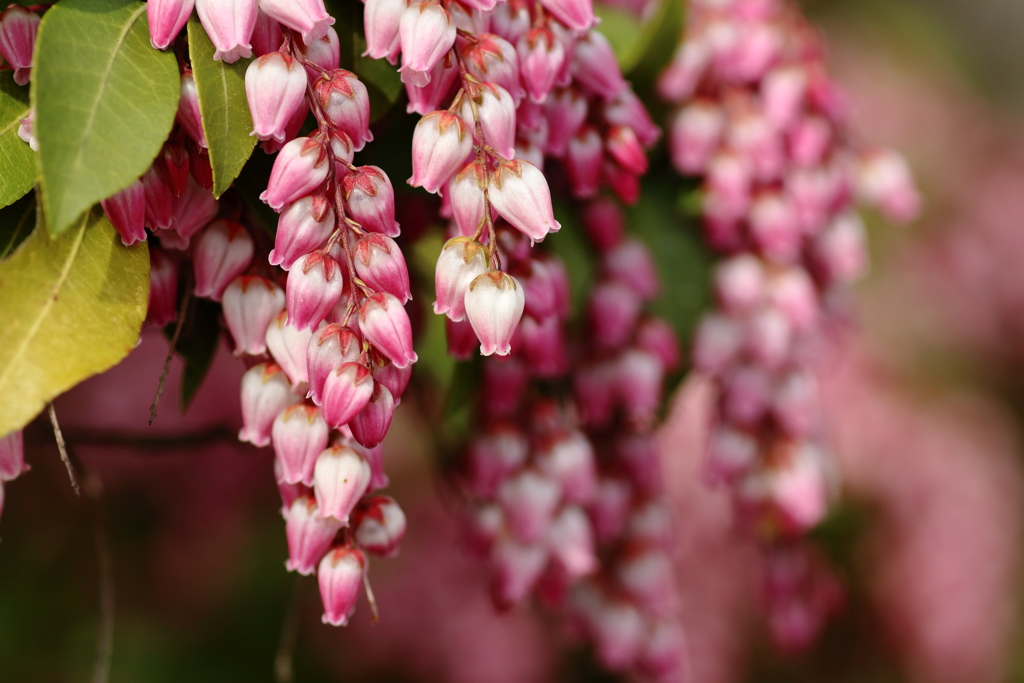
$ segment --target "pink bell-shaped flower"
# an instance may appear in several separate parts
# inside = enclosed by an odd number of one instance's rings
[[[489,193],[490,200],[496,211],[514,227],[535,241],[541,241],[550,232],[557,232],[561,226],[554,218],[550,192],[547,182],[542,172],[530,163],[518,159],[510,161],[502,161],[494,172]]]
[[[591,31],[577,41],[572,64],[572,72],[574,77],[587,88],[594,93],[608,100],[629,87],[621,73],[613,48],[607,39],[599,32]]]
[[[359,309],[359,326],[363,337],[398,368],[403,368],[417,361],[417,355],[413,349],[411,325],[408,315],[399,299],[389,293],[379,293],[368,296]]]
[[[361,445],[367,448],[373,448],[382,442],[388,431],[393,417],[395,406],[394,398],[388,388],[379,383],[375,383],[373,392],[369,401],[365,407],[349,421],[348,425],[355,440]]]
[[[270,445],[272,429],[275,418],[286,408],[298,402],[300,397],[291,392],[289,380],[278,365],[270,363],[261,363],[249,369],[243,376],[241,386],[241,403],[243,427],[239,433],[238,440],[260,447]]]
[[[185,70],[181,76],[181,90],[176,117],[177,121],[185,131],[200,147],[207,148],[207,143],[203,129],[196,84],[191,71]]]
[[[350,514],[359,500],[367,491],[371,477],[370,464],[354,450],[347,446],[341,445],[327,448],[317,456],[314,472],[314,490],[321,517],[334,517],[341,521],[342,525],[348,525]]]
[[[401,18],[407,7],[407,0],[367,0],[364,6],[364,31],[367,48],[362,55],[376,59],[386,58],[391,64],[395,64],[400,48],[400,34],[399,27]]]
[[[261,355],[266,351],[265,336],[268,325],[285,308],[285,292],[270,280],[256,276],[241,276],[234,279],[223,292],[221,299],[224,317],[228,328],[235,342],[235,355],[249,354],[255,356]]]
[[[215,47],[214,60],[220,60],[231,64],[241,58],[252,57],[251,38],[256,22],[258,7],[257,0],[196,0],[196,9],[202,25]]]
[[[409,101],[407,108],[407,113],[416,113],[424,115],[439,109],[443,100],[449,95],[453,84],[458,73],[458,66],[454,59],[446,57],[438,61],[430,73],[430,82],[422,86],[417,86],[406,82],[405,87]]]
[[[621,282],[611,281],[600,284],[593,289],[588,304],[588,310],[594,342],[607,349],[617,349],[627,343],[634,329],[642,308],[642,301],[633,289]]]
[[[274,360],[280,365],[291,382],[293,391],[298,389],[300,385],[308,381],[307,358],[307,349],[313,334],[309,329],[299,329],[288,323],[288,312],[281,311],[267,327],[266,336],[266,345]]]
[[[614,126],[608,132],[605,145],[610,157],[626,170],[635,175],[644,175],[648,169],[648,162],[646,154],[635,133],[631,128],[620,126]]]
[[[397,556],[401,542],[405,535],[407,523],[405,514],[394,498],[384,495],[374,495],[358,506],[354,516],[354,537],[356,544],[370,554],[383,559],[388,559]]]
[[[165,250],[160,248],[153,248],[149,250],[150,264],[150,283],[147,316],[147,322],[158,327],[162,327],[176,319],[177,315],[178,273],[179,266],[177,262],[169,256]]]
[[[131,246],[146,239],[145,220],[145,189],[141,179],[137,179],[125,189],[100,202],[107,217],[120,236],[122,243],[126,246]]]
[[[35,41],[41,19],[39,15],[27,8],[17,5],[12,5],[0,15],[0,54],[14,70],[14,81],[19,85],[25,85],[29,82]]]
[[[270,17],[285,26],[301,33],[303,41],[306,45],[326,35],[328,28],[335,23],[335,19],[327,14],[323,0],[259,0],[259,8]]]
[[[472,236],[483,223],[485,216],[485,197],[484,192],[488,186],[490,177],[486,164],[480,161],[474,160],[464,166],[449,183],[447,195],[451,205],[452,215],[462,235]]]
[[[412,366],[408,366],[404,368],[399,368],[385,359],[381,358],[373,363],[372,372],[374,379],[389,390],[394,398],[396,407],[400,401],[401,397],[408,385],[411,378],[412,370]]]
[[[369,369],[357,362],[348,362],[332,370],[325,379],[321,394],[321,406],[325,420],[332,428],[339,428],[348,423],[353,417],[364,409],[373,395],[374,383]]]
[[[565,50],[561,42],[557,40],[551,30],[544,26],[531,29],[520,37],[517,46],[522,81],[532,101],[540,104],[546,101],[565,62],[566,57]]]
[[[330,121],[351,138],[355,152],[362,150],[366,142],[373,141],[373,135],[369,128],[370,118],[370,109],[369,96],[365,85],[351,72],[341,69],[336,69],[317,80],[314,85],[314,92]]]
[[[318,405],[322,405],[322,394],[328,375],[346,363],[355,363],[359,359],[361,351],[361,342],[356,333],[347,327],[332,323],[315,331],[307,345],[306,354],[306,366],[309,385],[309,397]]]
[[[572,188],[574,196],[578,198],[590,198],[596,196],[600,186],[601,174],[601,162],[604,151],[602,140],[599,133],[591,126],[587,125],[582,127],[578,133],[568,141],[564,163]]]
[[[497,84],[485,82],[479,84],[474,97],[464,95],[460,112],[462,119],[468,122],[474,120],[474,104],[482,133],[484,139],[476,140],[477,144],[490,146],[505,158],[514,158],[514,149],[516,133],[516,111],[515,102],[507,90]]]
[[[326,151],[319,141],[309,138],[296,138],[282,148],[273,166],[267,189],[260,195],[260,199],[278,211],[286,204],[294,201],[311,192],[323,183],[327,177],[329,169]]]
[[[283,40],[283,33],[281,25],[276,21],[272,19],[259,9],[251,39],[253,55],[257,57],[281,50]]]
[[[317,456],[329,445],[329,428],[316,407],[302,404],[297,404],[285,409],[275,418],[272,428],[272,438],[275,455],[280,466],[280,480],[286,483],[312,486],[314,469]]]
[[[515,47],[505,39],[493,34],[485,33],[475,36],[475,40],[467,41],[461,48],[462,60],[468,72],[481,82],[490,82],[498,85],[508,91],[517,106],[525,94],[520,84],[519,61]]]
[[[698,100],[688,105],[675,114],[671,123],[670,153],[675,168],[682,174],[692,175],[702,173],[720,145],[726,123],[724,112],[718,104]]]
[[[252,259],[254,248],[252,239],[244,226],[233,221],[222,219],[213,222],[200,234],[193,248],[193,265],[195,276],[195,295],[219,301],[225,289],[232,280],[246,270]]]
[[[493,354],[506,355],[511,351],[511,339],[522,315],[525,304],[524,289],[514,278],[501,271],[491,270],[474,279],[467,290],[465,300],[466,314],[481,343],[481,355],[489,356]]]
[[[627,285],[643,299],[649,301],[656,296],[660,288],[660,281],[655,263],[647,247],[640,240],[630,239],[609,250],[602,256],[602,265],[610,277]]]
[[[638,324],[635,340],[636,347],[647,352],[659,358],[667,371],[675,370],[681,362],[681,353],[678,340],[674,329],[665,321],[659,318],[647,317]]]
[[[526,463],[529,453],[529,442],[525,434],[518,427],[505,423],[497,423],[492,425],[482,434],[474,438],[470,445],[468,458],[470,483],[474,493],[484,498],[494,498],[498,485]]]
[[[579,431],[573,431],[552,439],[542,444],[534,456],[539,470],[560,484],[564,498],[568,503],[588,504],[595,494],[597,482],[596,462],[593,447],[586,435]]]
[[[315,330],[326,317],[341,297],[344,289],[344,280],[341,268],[333,258],[323,251],[316,251],[305,256],[289,271],[286,286],[287,308],[291,322],[298,329]]]
[[[284,510],[286,536],[290,558],[286,562],[286,569],[307,576],[313,574],[320,561],[330,549],[335,537],[343,525],[334,517],[324,517],[320,515],[316,502],[312,496],[302,495],[293,500]]]
[[[354,612],[366,569],[365,555],[358,549],[343,547],[332,549],[321,561],[318,570],[318,582],[324,610],[322,617],[322,623],[338,626],[346,626],[349,618]]]
[[[566,26],[576,31],[585,31],[590,28],[596,23],[591,0],[542,0],[541,4]]]
[[[330,72],[340,68],[340,42],[337,32],[333,27],[329,27],[325,35],[309,43],[306,47],[306,58],[311,62],[325,71]],[[315,82],[322,72],[317,70],[310,66],[306,66],[305,69],[310,82]]]
[[[353,248],[353,258],[357,275],[366,285],[377,291],[391,294],[397,297],[403,304],[412,298],[409,281],[409,274],[406,262],[400,248],[394,240],[385,235],[370,233],[360,238]]]
[[[403,13],[400,19],[399,27],[402,56],[402,66],[399,70],[403,82],[419,86],[427,85],[431,79],[430,72],[454,45],[456,37],[456,27],[451,14],[438,3],[427,0],[412,3]]]
[[[514,476],[504,480],[499,487],[497,497],[513,535],[519,540],[525,542],[535,542],[542,539],[562,496],[561,488],[557,482],[542,474],[531,470],[525,470]]]
[[[438,259],[435,272],[436,300],[433,305],[435,314],[445,314],[454,322],[461,322],[466,316],[466,293],[474,280],[488,271],[490,264],[486,248],[481,244],[467,237],[454,237],[445,244]]]
[[[429,192],[437,193],[463,165],[473,148],[473,138],[470,128],[461,117],[446,111],[437,111],[426,115],[418,123],[414,132],[412,146],[412,159],[413,173],[408,182],[414,187],[422,187]]]
[[[171,229],[181,237],[185,247],[189,242],[190,238],[215,218],[219,208],[217,202],[210,191],[202,187],[190,176],[180,197],[174,200],[172,210]]]
[[[383,170],[375,166],[361,166],[349,173],[342,181],[343,196],[351,218],[359,223],[366,230],[396,238],[400,233],[400,226],[395,220],[394,190],[390,180]]]
[[[544,114],[548,127],[548,137],[544,152],[559,157],[563,156],[570,139],[577,134],[586,119],[589,108],[587,100],[577,89],[558,89],[551,93],[544,105]]]
[[[595,551],[594,536],[591,523],[583,509],[575,505],[568,505],[552,521],[547,530],[546,543],[552,557],[558,564],[570,580],[578,579],[591,573],[599,566]]]
[[[287,125],[299,110],[304,110],[307,81],[307,74],[301,64],[289,55],[281,52],[271,52],[252,61],[247,68],[245,78],[245,88],[253,123],[253,133],[261,140],[272,139],[284,143]]]
[[[294,263],[307,254],[323,247],[332,234],[336,223],[334,213],[329,201],[321,195],[310,195],[302,198],[283,207],[279,219],[275,239],[275,248],[269,253],[269,264],[279,266],[286,271],[291,269]]]
[[[24,454],[23,435],[22,430],[9,433],[0,439],[0,482],[10,481],[16,478],[22,473],[30,469],[24,462]]]
[[[164,145],[154,165],[159,164],[174,197],[180,197],[186,188],[191,164],[191,156],[185,143],[174,140],[168,140]]]
[[[195,4],[195,0],[151,0],[146,6],[151,41],[151,45],[156,49],[162,50],[167,48],[186,24]]]
[[[507,537],[498,539],[491,549],[490,560],[493,566],[493,574],[491,584],[492,599],[500,607],[508,608],[522,602],[530,593],[541,576],[548,561],[548,551],[543,545],[522,543],[513,538]]]

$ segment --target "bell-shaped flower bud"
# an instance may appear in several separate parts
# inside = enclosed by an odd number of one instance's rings
[[[31,469],[24,462],[23,432],[19,430],[10,433],[0,439],[0,482],[10,481],[16,478],[22,473]]]
[[[564,160],[565,168],[571,184],[574,196],[581,199],[595,197],[600,186],[601,174],[601,162],[604,151],[604,146],[600,135],[593,126],[585,125],[580,130],[568,143]]]
[[[162,50],[167,48],[186,24],[195,4],[195,0],[153,0],[146,5],[151,44],[154,48]]]
[[[446,111],[437,111],[426,115],[418,123],[414,131],[412,147],[413,153],[412,161],[413,169],[412,177],[407,181],[414,187],[422,187],[429,192],[437,193],[463,165],[473,148],[473,139],[470,128],[461,117]]]
[[[542,320],[559,314],[559,295],[555,269],[551,268],[547,262],[536,259],[530,259],[518,272],[519,276],[518,281],[524,286],[525,306],[525,313],[532,316],[538,320]]]
[[[359,326],[364,339],[374,346],[384,356],[399,368],[404,368],[418,360],[413,348],[411,325],[408,315],[399,299],[388,293],[377,293],[370,296],[363,302],[359,312]]]
[[[382,359],[385,365],[375,364],[372,369],[374,379],[389,390],[393,397],[397,406],[411,378],[412,370],[412,365],[403,368],[399,368],[392,363],[386,361],[386,359]]]
[[[427,85],[431,79],[430,72],[439,60],[443,58],[454,45],[456,37],[456,27],[451,14],[438,3],[427,0],[422,0],[411,5],[402,13],[399,26],[402,55],[402,66],[399,70],[403,82],[419,86]]]
[[[304,576],[313,574],[320,561],[330,549],[336,535],[343,525],[336,518],[320,516],[315,499],[309,495],[301,495],[292,501],[284,510],[286,536],[288,545],[289,555],[286,565],[287,571],[295,571]]]
[[[361,166],[349,173],[342,181],[343,196],[350,216],[365,230],[396,238],[400,233],[400,226],[395,220],[394,190],[390,180],[383,170],[375,166]]]
[[[596,23],[591,0],[542,0],[541,4],[566,26],[576,31],[586,31]]]
[[[499,486],[497,497],[513,535],[519,540],[525,542],[535,542],[542,539],[562,496],[561,488],[556,481],[540,473],[530,470],[525,470],[513,477],[505,479]]]
[[[364,9],[364,30],[367,47],[363,54],[374,59],[386,58],[391,64],[395,64],[401,47],[399,27],[401,18],[407,7],[406,0],[367,0]]]
[[[186,247],[190,239],[194,235],[216,217],[219,208],[217,202],[210,191],[200,185],[190,176],[186,183],[185,189],[180,198],[174,200],[172,210],[171,227],[182,239]]]
[[[526,599],[541,576],[548,560],[548,551],[543,545],[522,543],[512,538],[501,538],[491,548],[490,559],[494,572],[491,583],[492,598],[499,608],[510,608]]]
[[[602,175],[605,182],[622,202],[628,205],[632,205],[638,200],[640,193],[639,177],[610,158],[606,158],[602,166]]]
[[[577,41],[572,66],[572,73],[577,80],[594,93],[609,100],[629,87],[621,73],[612,47],[608,40],[599,32],[591,31]]]
[[[635,132],[630,128],[622,126],[614,126],[609,130],[605,145],[610,157],[626,170],[635,175],[641,175],[646,173],[648,169],[648,162],[646,154],[637,137]]]
[[[257,57],[281,50],[283,40],[283,31],[281,25],[259,9],[251,39],[253,55]]]
[[[456,61],[447,57],[439,60],[430,73],[430,82],[422,86],[417,86],[407,82],[405,86],[409,101],[407,108],[407,113],[417,113],[421,115],[425,115],[438,109],[445,98],[449,95],[458,73],[458,67]]]
[[[620,478],[604,477],[599,480],[595,493],[594,500],[589,508],[594,533],[599,543],[604,544],[619,536],[625,525],[625,521],[628,514],[633,488],[629,482]]]
[[[658,357],[667,371],[677,369],[681,361],[681,353],[677,336],[674,329],[665,321],[659,318],[646,317],[639,323],[636,333],[635,343],[638,348]]]
[[[593,200],[583,207],[583,223],[590,241],[599,252],[607,251],[621,242],[624,234],[624,218],[619,204],[610,198],[604,197]]]
[[[272,428],[272,438],[275,455],[280,466],[279,481],[290,484],[302,484],[312,487],[314,469],[317,456],[329,445],[329,428],[316,407],[302,404],[297,404],[287,408],[275,418]]]
[[[246,270],[252,259],[254,248],[252,239],[243,225],[222,218],[210,224],[200,235],[193,248],[193,264],[195,276],[195,295],[212,299],[218,301],[226,288],[231,281]]]
[[[507,2],[497,4],[491,15],[491,29],[493,33],[503,38],[511,44],[516,45],[521,35],[525,33],[530,28],[532,21],[528,7],[525,3]]]
[[[607,349],[619,349],[628,342],[631,337],[642,308],[642,300],[634,290],[626,284],[617,281],[603,282],[593,289],[588,304],[589,318],[594,341],[600,346]]]
[[[354,539],[356,544],[370,554],[385,559],[396,557],[406,531],[406,516],[394,498],[384,495],[377,495],[369,498],[356,509],[354,528]]]
[[[557,232],[561,226],[554,218],[550,192],[547,182],[542,172],[530,163],[518,159],[500,162],[494,173],[489,192],[490,201],[497,212],[514,227],[535,241],[542,241],[549,232]]]
[[[740,254],[719,263],[716,267],[714,275],[714,289],[719,303],[726,312],[741,313],[750,310],[761,302],[765,294],[765,275],[763,262],[755,256],[748,254]]]
[[[470,445],[468,458],[470,483],[474,493],[485,498],[493,498],[500,483],[525,464],[529,455],[529,442],[525,434],[512,424],[498,423],[491,426],[482,434],[474,438]]]
[[[333,428],[339,428],[344,425],[365,408],[373,395],[374,383],[369,369],[357,362],[348,362],[332,370],[325,379],[321,393],[321,407],[325,421]]]
[[[289,271],[286,286],[287,308],[291,322],[298,329],[315,330],[326,317],[341,298],[344,288],[344,280],[341,268],[333,258],[323,251],[316,251],[305,256]]]
[[[307,349],[313,333],[307,329],[299,329],[288,323],[288,313],[283,311],[277,315],[267,328],[266,335],[266,345],[273,358],[282,368],[291,381],[293,390],[297,389],[301,384],[308,381],[307,360]]]
[[[615,385],[615,393],[629,423],[641,430],[649,428],[661,403],[665,369],[658,357],[645,351],[637,349],[629,349],[620,358],[617,364],[617,379]]]
[[[340,42],[337,32],[333,27],[329,27],[325,35],[320,38],[314,40],[306,46],[306,58],[311,62],[325,71],[330,72],[340,68]],[[310,82],[315,82],[322,73],[311,66],[306,66],[305,69]]]
[[[234,279],[223,292],[221,301],[226,324],[234,339],[236,355],[248,354],[256,356],[263,354],[266,350],[265,336],[267,328],[271,322],[285,307],[285,293],[275,284],[269,280],[256,276],[241,276]]]
[[[445,314],[454,322],[462,321],[465,317],[466,309],[466,294],[471,283],[479,276],[487,272],[490,264],[486,249],[482,244],[466,237],[455,237],[448,241],[443,248],[436,265],[435,278],[436,300],[433,305],[434,313]]]
[[[485,197],[484,192],[488,187],[490,176],[486,164],[480,161],[474,160],[465,165],[450,182],[447,195],[451,203],[452,216],[457,224],[460,234],[468,236],[473,235],[480,228],[485,217]]]
[[[568,352],[562,320],[556,316],[545,318],[538,322],[533,316],[525,315],[522,320],[519,329],[523,351],[531,374],[539,378],[556,378],[566,373],[569,364]]]
[[[300,401],[300,397],[291,392],[289,380],[278,365],[270,363],[262,363],[249,369],[243,376],[241,386],[241,402],[243,426],[238,437],[240,441],[249,442],[259,447],[270,445],[272,429],[275,418],[286,408]]]
[[[214,60],[220,60],[231,64],[241,58],[252,57],[251,37],[255,26],[258,9],[257,0],[196,0],[196,9],[202,25],[215,47]]]
[[[562,44],[547,27],[537,27],[529,30],[518,39],[517,48],[522,83],[533,102],[542,103],[546,101],[555,84],[556,80],[564,65],[566,58],[565,50]]]
[[[279,211],[286,204],[294,201],[311,192],[323,183],[327,176],[329,169],[326,151],[322,143],[310,138],[296,138],[282,148],[273,166],[267,189],[260,195],[260,199]]]
[[[369,128],[370,118],[370,106],[368,93],[364,84],[352,73],[343,69],[337,69],[316,80],[314,87],[314,92],[331,122],[350,137],[355,151],[362,150],[366,142],[374,140]]]
[[[283,52],[272,52],[252,61],[246,70],[245,81],[246,94],[253,121],[253,133],[261,140],[273,139],[279,142],[285,142],[286,126],[299,110],[304,110],[307,105],[305,101],[307,78],[306,71],[298,61]]]
[[[318,583],[324,610],[321,622],[335,626],[347,626],[349,617],[354,613],[358,596],[362,587],[366,568],[366,558],[360,550],[346,547],[339,547],[330,551],[320,562],[318,570]]]
[[[373,448],[382,442],[390,427],[395,409],[395,401],[389,389],[382,384],[375,382],[373,386],[373,390],[368,404],[347,423],[355,440],[361,445],[367,448]]]
[[[359,359],[361,351],[361,343],[356,333],[347,327],[332,323],[321,328],[313,333],[306,350],[306,366],[309,385],[309,396],[318,405],[322,405],[322,394],[325,383],[330,373],[347,363],[355,363]]]
[[[189,170],[192,177],[198,185],[207,190],[212,190],[213,186],[213,174],[209,154],[209,150],[205,148],[197,147],[194,152],[190,154]]]
[[[582,432],[575,430],[566,434],[560,435],[542,444],[535,457],[538,468],[551,479],[559,483],[565,500],[570,503],[588,504],[595,494],[597,482],[596,460],[591,442]]]
[[[191,165],[191,157],[188,146],[184,143],[176,140],[168,140],[164,144],[160,154],[154,164],[159,166],[172,194],[176,197],[180,197],[186,188]]]
[[[162,327],[175,320],[177,315],[178,275],[179,266],[178,262],[171,258],[166,251],[160,248],[153,248],[149,250],[150,260],[150,283],[147,316],[146,321],[157,327]]]
[[[146,239],[145,220],[146,203],[145,198],[145,189],[141,179],[137,179],[125,189],[100,202],[107,217],[118,233],[124,246],[131,246]]]
[[[593,572],[598,566],[595,548],[594,536],[591,523],[583,509],[575,505],[568,505],[552,521],[547,530],[546,543],[552,558],[557,562],[570,580],[576,580]]]
[[[632,598],[645,609],[654,614],[661,615],[671,614],[677,607],[674,570],[671,560],[663,551],[655,548],[648,548],[638,552],[627,554],[614,570],[619,583]]]
[[[385,235],[371,233],[363,236],[355,245],[353,251],[353,258],[357,275],[369,287],[377,291],[391,294],[398,298],[403,304],[412,298],[410,289],[408,269],[403,255],[396,241]]]
[[[285,26],[301,33],[303,42],[307,45],[327,34],[328,28],[335,23],[335,19],[329,16],[325,8],[324,0],[259,0],[259,8],[273,19]]]
[[[726,123],[725,115],[720,105],[712,102],[696,101],[686,106],[674,115],[671,124],[670,155],[676,170],[683,174],[698,174],[704,172],[721,142]]]
[[[35,41],[41,19],[39,15],[27,8],[13,4],[0,15],[0,54],[14,70],[14,81],[19,85],[25,85],[29,82]]]
[[[269,253],[269,264],[281,266],[286,271],[291,269],[294,263],[307,254],[324,246],[335,228],[335,217],[329,201],[321,195],[310,195],[284,206],[280,215],[275,240],[275,248]]]
[[[911,170],[905,159],[896,152],[886,149],[872,149],[863,154],[858,161],[856,172],[856,190],[861,201],[878,208],[889,220],[898,223],[904,223],[914,220],[921,211],[921,197],[913,179]]]
[[[692,355],[693,365],[698,371],[711,375],[717,375],[725,371],[736,358],[742,348],[744,340],[742,328],[737,321],[727,315],[711,314],[704,317],[699,324],[694,339]]]
[[[314,491],[321,516],[337,518],[344,525],[348,525],[350,514],[361,497],[367,492],[371,477],[370,464],[358,453],[348,446],[340,445],[325,449],[317,456],[314,472]]]
[[[478,81],[495,83],[508,91],[517,107],[524,94],[523,89],[520,84],[519,61],[515,47],[502,37],[489,33],[485,33],[475,36],[474,40],[465,42],[461,48],[462,60],[468,72],[474,76]]]
[[[481,355],[489,356],[493,354],[506,355],[511,351],[511,339],[522,316],[525,304],[524,289],[514,278],[501,271],[491,270],[474,279],[467,290],[465,298],[466,314],[481,343]]]
[[[642,298],[649,301],[655,297],[660,289],[660,281],[655,264],[649,250],[640,240],[630,239],[609,250],[602,256],[602,264],[610,277],[627,285]]]
[[[515,102],[507,90],[497,84],[485,82],[479,84],[472,97],[464,94],[460,111],[462,119],[467,122],[478,120],[484,138],[475,142],[480,145],[486,144],[494,149],[505,158],[514,158],[514,149],[516,133],[516,113]]]
[[[586,118],[589,106],[586,98],[574,89],[569,88],[554,91],[544,105],[545,116],[548,127],[548,137],[545,152],[559,158],[564,155],[570,139],[578,133]]]
[[[190,71],[184,71],[181,76],[181,90],[176,117],[177,121],[185,131],[200,147],[207,148],[207,142],[203,128],[199,105],[198,93],[194,77]]]

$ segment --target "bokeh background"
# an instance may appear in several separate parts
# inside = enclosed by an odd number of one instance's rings
[[[845,586],[844,608],[813,649],[799,654],[779,655],[768,644],[757,587],[757,555],[733,532],[725,495],[704,485],[699,470],[710,393],[698,378],[684,378],[672,397],[663,430],[665,476],[676,514],[676,559],[694,680],[705,683],[793,681],[867,683],[999,683],[1024,679],[1024,646],[1021,561],[1024,539],[1024,169],[1024,4],[1018,0],[816,0],[804,6],[826,33],[832,67],[849,94],[855,128],[863,139],[899,148],[910,160],[926,198],[925,215],[910,228],[895,228],[869,216],[874,269],[858,290],[854,325],[822,370],[833,449],[842,469],[843,500],[816,535]],[[0,536],[0,682],[57,683],[91,680],[98,649],[112,648],[109,680],[128,683],[274,681],[290,666],[296,681],[434,681],[508,683],[612,681],[552,618],[528,607],[498,616],[487,598],[485,569],[461,550],[452,492],[440,473],[451,454],[437,448],[428,425],[437,415],[430,387],[461,381],[441,356],[436,325],[428,324],[416,390],[398,412],[385,452],[391,487],[409,517],[409,531],[399,559],[372,563],[370,573],[383,619],[372,625],[365,601],[347,630],[321,626],[315,580],[285,573],[286,547],[269,451],[237,444],[239,365],[224,344],[188,413],[177,414],[181,368],[175,360],[156,423],[145,426],[167,345],[159,330],[149,330],[127,361],[56,400],[57,413],[84,477],[85,497],[74,497],[47,425],[38,420],[25,431],[30,472],[8,486]],[[658,308],[686,336],[706,301],[709,262],[685,199],[692,187],[671,173],[661,148],[629,226],[653,245],[666,286]],[[648,92],[678,29],[678,13],[668,12],[640,30],[611,14],[604,25],[623,52],[639,91]],[[394,149],[380,147],[378,163],[393,177],[406,177],[401,153],[411,126],[401,109],[378,122]],[[559,218],[569,227],[550,241],[569,263],[583,290],[587,274],[572,233],[572,206],[561,206]],[[413,195],[401,207],[417,213]]]

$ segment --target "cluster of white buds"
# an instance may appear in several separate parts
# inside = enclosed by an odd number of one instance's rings
[[[766,571],[771,574],[777,558],[801,555],[801,536],[825,517],[833,485],[832,464],[825,452],[814,361],[826,321],[848,286],[866,267],[863,225],[852,204],[857,193],[895,221],[911,220],[918,210],[920,201],[906,165],[894,152],[853,148],[844,120],[843,98],[826,71],[820,38],[795,6],[785,0],[689,0],[684,40],[658,83],[662,96],[678,105],[670,121],[672,161],[680,173],[702,177],[702,218],[709,245],[726,256],[715,269],[714,281],[717,309],[702,320],[693,345],[694,367],[714,379],[718,388],[717,415],[709,445],[708,468],[713,479],[730,486],[740,525],[766,549]],[[769,621],[775,640],[790,649],[811,643],[836,601],[812,599],[812,591],[776,590],[783,582],[769,580]],[[795,607],[796,598],[806,598],[802,607]]]
[[[146,226],[155,231],[163,249],[152,249],[151,322],[164,325],[176,316],[178,265],[187,249],[194,273],[195,295],[220,302],[236,354],[249,365],[240,387],[243,425],[238,438],[259,447],[274,446],[276,476],[283,502],[290,571],[318,576],[326,623],[345,625],[366,582],[367,554],[385,558],[396,555],[407,525],[404,514],[394,499],[374,493],[387,485],[381,445],[417,360],[405,304],[411,297],[408,269],[399,245],[392,184],[380,167],[352,165],[353,155],[371,140],[368,91],[355,75],[340,68],[339,40],[321,0],[282,2],[198,2],[195,9],[224,62],[255,55],[246,72],[245,85],[254,131],[267,153],[277,153],[266,190],[259,197],[280,215],[273,246],[254,259],[258,246],[237,210],[233,216],[209,194],[211,179],[194,80],[184,67],[177,128],[152,169],[134,186],[103,204],[122,235],[145,240]],[[173,40],[192,11],[191,2],[153,2],[149,6],[153,44],[163,48]],[[311,111],[318,127],[311,137],[296,136]],[[126,215],[133,217],[131,232],[124,229]]]

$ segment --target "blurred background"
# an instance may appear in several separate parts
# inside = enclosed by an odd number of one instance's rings
[[[850,97],[855,130],[866,140],[894,147],[908,155],[926,198],[925,216],[910,228],[894,228],[869,215],[874,268],[857,293],[855,329],[822,371],[833,448],[842,468],[843,500],[817,534],[845,588],[844,608],[811,651],[783,656],[769,646],[756,587],[756,553],[734,534],[725,493],[705,487],[699,472],[710,393],[698,379],[686,378],[672,396],[663,430],[665,480],[677,514],[677,568],[694,681],[703,683],[795,681],[977,683],[1024,680],[1021,551],[1024,547],[1024,266],[1024,4],[1018,0],[813,0],[804,6],[827,36],[831,66]],[[409,517],[409,531],[398,559],[371,563],[370,575],[383,618],[372,625],[365,600],[346,630],[322,626],[315,580],[285,573],[286,547],[269,452],[236,443],[240,366],[223,344],[188,413],[177,414],[181,365],[175,360],[155,425],[145,427],[167,346],[159,331],[149,330],[126,362],[55,401],[65,434],[84,475],[85,498],[75,499],[47,425],[38,420],[26,430],[26,458],[33,470],[7,487],[0,537],[0,681],[60,683],[90,679],[98,648],[112,648],[111,682],[272,681],[290,660],[296,681],[428,681],[479,682],[612,681],[553,619],[530,607],[499,616],[489,604],[484,568],[462,551],[448,487],[425,420],[431,409],[413,394],[398,413],[384,452],[391,488]],[[707,299],[709,255],[681,198],[689,188],[670,171],[662,144],[629,224],[654,246],[665,285],[659,309],[686,339]],[[678,11],[639,28],[610,13],[604,23],[645,101],[679,31]],[[420,382],[455,382],[434,335],[426,334]],[[411,123],[400,108],[379,120],[396,149],[406,146]],[[569,229],[550,241],[585,283]],[[403,177],[403,156],[382,149],[379,162],[392,177]]]

